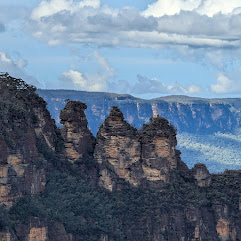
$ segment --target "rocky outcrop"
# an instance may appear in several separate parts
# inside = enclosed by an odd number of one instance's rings
[[[49,229],[49,234],[48,236],[51,241],[69,241],[74,240],[73,235],[69,234],[68,235],[65,229],[63,224],[58,222],[54,222],[56,223],[53,223]]]
[[[142,128],[140,132],[141,152],[142,168],[144,172],[144,177],[149,181],[158,181],[169,182],[170,177],[169,173],[171,169],[177,169],[177,153],[176,147],[177,143],[176,138],[176,131],[172,125],[164,118],[158,116],[150,119],[150,124],[145,124]]]
[[[140,179],[142,175],[141,162],[140,164],[141,154],[141,144],[139,140],[139,135],[137,130],[125,121],[122,112],[116,107],[112,107],[109,116],[105,121],[103,125],[101,126],[97,135],[97,141],[94,153],[94,156],[98,162],[100,166],[100,177],[99,184],[104,187],[110,190],[117,189],[123,184],[123,180],[135,186],[140,185]]]
[[[46,171],[43,163],[47,162],[44,158],[39,149],[39,143],[45,143],[45,146],[53,151],[55,150],[56,140],[56,127],[46,107],[46,102],[35,93],[35,88],[28,85],[20,79],[16,79],[5,74],[0,74],[0,105],[1,109],[0,118],[0,203],[4,203],[8,206],[12,205],[13,201],[22,196],[28,194],[39,194],[43,192],[45,188],[46,177],[45,176]]]
[[[207,168],[204,164],[198,163],[197,163],[192,170],[193,174],[194,177],[198,186],[203,187],[207,187],[211,185],[211,176]]]
[[[34,162],[37,162],[40,158],[36,146],[35,133],[29,129],[22,137],[21,139],[15,141],[15,149],[7,148],[8,155],[7,156],[7,160],[0,164],[0,202],[5,204],[11,206],[13,201],[17,198],[27,193],[31,194],[35,194],[40,193],[44,191],[45,183],[45,170],[42,168],[37,168]]]
[[[84,102],[88,107],[86,114],[88,121],[88,127],[95,136],[99,127],[107,117],[112,106],[116,106],[121,109],[127,122],[139,129],[141,128],[143,124],[148,123],[150,117],[161,116],[165,118],[173,125],[177,128],[178,132],[177,138],[186,140],[182,143],[180,142],[178,147],[182,153],[182,157],[185,158],[185,163],[191,168],[193,167],[195,160],[206,164],[210,172],[221,172],[229,168],[241,169],[240,159],[238,153],[238,146],[228,161],[220,160],[227,155],[226,148],[230,148],[234,140],[229,139],[218,138],[218,146],[220,149],[220,154],[207,157],[204,151],[193,148],[189,151],[191,145],[189,139],[194,139],[200,142],[206,134],[206,140],[204,145],[209,144],[215,148],[216,147],[209,135],[218,132],[230,134],[241,127],[241,98],[215,99],[198,98],[185,96],[168,96],[150,100],[144,100],[128,95],[115,94],[65,90],[38,90],[38,92],[46,101],[51,114],[56,121],[57,125],[60,123],[59,115],[61,110],[64,108],[66,99],[77,100]],[[218,169],[214,167],[218,164]]]
[[[170,169],[177,169],[181,162],[180,157],[179,158],[180,152],[176,150],[176,132],[173,126],[164,118],[158,117],[151,119],[150,124],[144,125],[142,129],[138,131],[124,120],[123,113],[116,107],[112,107],[109,117],[105,121],[103,125],[101,126],[97,135],[97,142],[94,155],[100,165],[100,178],[99,185],[111,190],[120,188],[124,181],[134,186],[143,185],[151,186],[160,183],[165,183],[170,181]],[[184,168],[185,170],[185,164],[183,163]]]
[[[61,130],[62,135],[65,141],[65,146],[67,158],[72,162],[74,162],[79,159],[88,157],[92,155],[95,143],[95,139],[90,131],[87,126],[88,124],[85,113],[84,112],[87,107],[84,103],[76,101],[69,101],[61,112],[60,116],[61,122],[64,126]]]

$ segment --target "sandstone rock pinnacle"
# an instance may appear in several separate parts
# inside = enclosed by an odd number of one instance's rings
[[[66,154],[68,159],[72,162],[74,162],[80,158],[83,158],[87,156],[92,154],[95,142],[95,139],[90,131],[87,126],[88,124],[85,113],[84,112],[87,107],[86,104],[79,101],[69,101],[61,112],[60,116],[61,122],[64,126],[61,130],[62,135],[65,141]]]
[[[109,116],[101,126],[97,135],[97,142],[94,153],[94,156],[100,165],[100,178],[99,185],[111,190],[117,189],[121,188],[123,181],[135,186],[140,185],[157,187],[165,183],[170,181],[170,170],[179,168],[177,163],[181,161],[179,157],[180,152],[176,151],[176,132],[174,127],[164,118],[160,117],[152,118],[149,124],[144,125],[140,131],[139,131],[133,127],[124,120],[123,113],[116,107],[112,107]]]
[[[135,128],[131,126],[124,120],[123,113],[116,107],[112,107],[109,117],[108,117],[100,128],[97,134],[97,143],[95,149],[94,156],[100,165],[100,179],[99,184],[104,187],[110,190],[117,188],[121,185],[121,179],[126,181],[136,186],[139,184],[139,180],[138,175],[134,174],[135,170],[140,166],[139,160],[140,160],[141,149],[138,132]]]
[[[206,187],[211,185],[211,176],[207,168],[204,164],[198,163],[196,164],[195,165],[192,170],[194,177],[198,186],[202,187]]]

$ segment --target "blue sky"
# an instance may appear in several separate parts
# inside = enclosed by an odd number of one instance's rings
[[[240,97],[241,91],[241,0],[131,0],[114,1],[104,0],[0,0],[0,71],[8,73],[40,88],[56,89],[60,88],[93,91],[102,91],[120,93],[126,93],[143,98],[154,98],[159,96],[177,94],[206,97]]]

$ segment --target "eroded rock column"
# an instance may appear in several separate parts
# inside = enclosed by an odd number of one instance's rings
[[[140,162],[141,148],[139,140],[139,136],[138,131],[124,120],[123,113],[116,107],[112,107],[109,116],[104,123],[100,128],[97,135],[97,143],[95,149],[94,156],[100,165],[100,173],[99,185],[111,190],[118,188],[119,185],[121,185],[120,178],[135,186],[140,183],[140,177],[142,173]]]
[[[142,161],[142,166],[144,173],[144,178],[149,181],[158,181],[169,182],[169,173],[170,169],[177,168],[176,145],[177,144],[176,137],[176,132],[173,126],[164,118],[158,116],[158,117],[150,119],[150,124],[145,124],[142,128],[140,132],[141,149],[142,149],[141,155]]]
[[[79,101],[69,101],[61,112],[60,116],[61,122],[64,126],[61,130],[62,135],[65,141],[65,146],[67,158],[72,162],[74,162],[80,158],[84,158],[90,155],[92,155],[95,143],[95,139],[90,131],[87,126],[88,124],[85,113],[84,112],[87,107],[86,104]]]

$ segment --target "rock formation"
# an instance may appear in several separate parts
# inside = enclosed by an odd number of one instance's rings
[[[34,241],[72,241],[87,240],[110,241],[120,240],[139,241],[163,241],[170,240],[177,241],[181,240],[186,241],[208,240],[217,241],[236,241],[241,240],[241,188],[241,171],[227,171],[222,174],[210,174],[204,164],[197,164],[190,171],[180,157],[180,153],[176,148],[176,130],[165,118],[157,116],[153,118],[139,130],[133,127],[124,120],[123,113],[116,107],[112,107],[109,115],[101,126],[95,139],[87,127],[88,123],[84,112],[87,107],[84,103],[73,101],[68,102],[61,114],[61,121],[64,126],[61,131],[65,142],[63,148],[63,152],[58,153],[59,134],[42,99],[35,95],[31,86],[27,86],[17,79],[13,79],[5,75],[4,79],[14,86],[8,92],[6,86],[0,90],[0,204],[6,204],[7,208],[0,206],[0,240],[15,241],[19,240]],[[219,119],[221,111],[219,110],[213,114],[212,119]],[[91,187],[89,181],[96,180]],[[3,83],[0,74],[0,88]],[[92,175],[96,177],[90,178],[85,177]],[[179,110],[185,107],[179,106]],[[63,165],[61,158],[65,161]]]
[[[177,143],[176,138],[176,131],[172,125],[164,118],[158,116],[155,118],[151,118],[150,124],[145,124],[142,128],[140,132],[141,152],[142,168],[144,173],[144,177],[149,181],[157,181],[170,182],[170,175],[169,173],[171,169],[177,169],[178,157],[179,154],[176,148]]]
[[[181,132],[185,131],[193,133],[214,132],[219,131],[232,130],[237,127],[240,127],[240,111],[241,100],[240,98],[218,99],[208,99],[184,96],[169,96],[148,100],[139,99],[129,95],[124,95],[105,93],[87,92],[81,91],[61,90],[38,90],[38,93],[45,99],[48,104],[50,112],[57,122],[59,121],[59,116],[60,110],[64,108],[65,104],[65,99],[74,99],[87,103],[88,109],[86,113],[91,130],[94,134],[97,133],[99,127],[103,122],[107,116],[112,106],[116,106],[122,110],[127,121],[139,128],[151,117],[155,117],[159,115],[167,119]]]
[[[10,207],[17,198],[27,194],[39,194],[43,192],[45,188],[46,177],[45,176],[45,170],[42,165],[36,165],[46,161],[40,153],[37,146],[41,143],[45,143],[45,145],[53,151],[55,150],[56,135],[55,130],[54,120],[51,119],[50,114],[46,108],[46,102],[36,94],[34,88],[26,84],[21,80],[13,78],[7,75],[0,75],[0,104],[1,108],[0,117],[0,203],[3,203]]]
[[[158,117],[151,119],[150,124],[144,125],[142,129],[138,131],[124,120],[123,113],[116,107],[112,107],[109,117],[105,121],[103,125],[101,126],[97,135],[97,142],[94,155],[100,165],[100,176],[99,185],[111,190],[120,188],[124,181],[134,186],[140,185],[141,184],[145,186],[157,186],[158,183],[165,183],[170,181],[170,169],[177,169],[180,162],[180,154],[175,148],[177,143],[176,138],[176,132],[173,126],[164,118]]]
[[[113,107],[110,112],[109,117],[105,121],[103,125],[101,126],[97,135],[97,140],[95,149],[94,156],[100,165],[100,177],[99,184],[104,187],[110,190],[116,189],[123,184],[123,180],[128,182],[135,186],[140,185],[140,179],[142,175],[141,162],[140,164],[141,154],[141,145],[139,139],[139,135],[137,130],[125,121],[122,113],[117,107]]]
[[[197,163],[199,164],[195,164],[194,168],[192,170],[194,177],[196,180],[198,186],[202,187],[206,187],[210,186],[211,182],[211,176],[206,166],[203,164]]]
[[[64,138],[67,157],[72,163],[81,158],[85,158],[92,155],[95,143],[95,139],[90,131],[87,126],[88,124],[85,113],[84,112],[87,107],[84,103],[76,101],[71,101],[66,104],[65,108],[61,112],[60,116],[61,122],[64,126],[61,130],[63,138]]]

